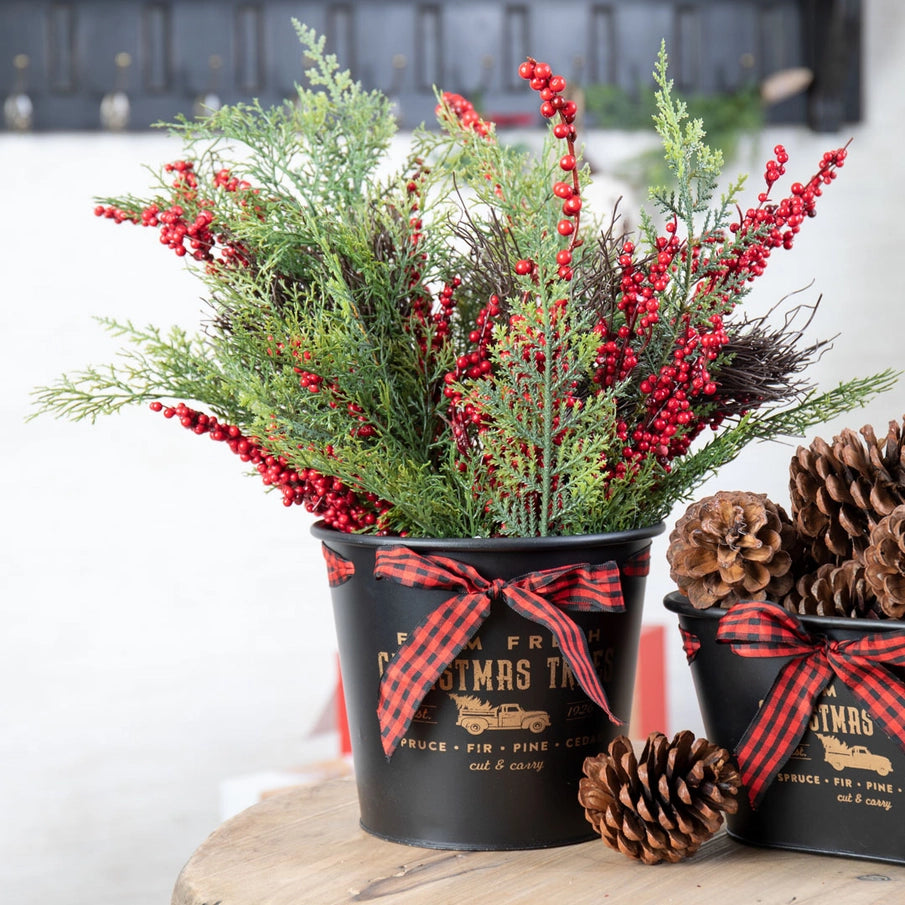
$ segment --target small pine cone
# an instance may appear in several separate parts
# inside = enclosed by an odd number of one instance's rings
[[[849,559],[862,559],[871,529],[897,506],[905,502],[905,455],[902,428],[895,422],[890,422],[887,435],[880,441],[870,426],[863,427],[859,433],[846,429],[833,439],[832,445],[817,437],[808,448],[799,447],[790,465],[790,490],[792,515],[799,534],[808,540],[812,557],[819,563],[833,562],[838,565]]]
[[[870,543],[864,554],[866,579],[882,610],[889,618],[900,619],[905,617],[905,505],[900,505],[880,521],[870,534]]]
[[[786,609],[802,615],[865,618],[880,618],[881,614],[875,597],[867,583],[864,566],[856,560],[847,560],[839,566],[827,563],[799,579],[793,592],[788,595],[783,603]]]
[[[792,555],[796,540],[794,528],[786,512],[763,494],[723,491],[692,504],[671,533],[667,553],[671,578],[696,608],[706,608],[717,605],[727,607],[741,600],[782,599],[793,586]]]
[[[671,743],[663,733],[651,733],[641,755],[636,759],[631,743],[625,736],[616,737],[606,752],[585,760],[579,791],[579,801],[585,809],[586,818],[608,846],[644,863],[679,862],[693,853],[722,826],[724,812],[735,813],[740,782],[738,771],[727,750],[685,730],[676,734]]]

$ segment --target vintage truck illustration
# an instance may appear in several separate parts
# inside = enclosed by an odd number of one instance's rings
[[[505,729],[516,730],[528,730],[536,734],[541,732],[550,726],[551,722],[548,712],[539,710],[524,710],[519,704],[511,703],[493,705],[473,695],[457,695],[450,695],[456,704],[458,711],[457,725],[462,727],[472,735],[478,735],[487,730]]]
[[[838,771],[848,768],[864,769],[875,772],[881,776],[885,776],[892,772],[892,765],[890,760],[885,756],[873,754],[863,745],[850,746],[845,742],[835,737],[823,735],[818,733],[817,736],[823,744],[825,752],[825,761]]]

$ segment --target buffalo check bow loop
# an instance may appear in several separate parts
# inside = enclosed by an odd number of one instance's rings
[[[335,588],[340,586],[350,580],[354,574],[355,570],[354,564],[338,553],[330,548],[326,544],[322,544],[322,552],[326,563],[328,575],[328,583],[331,588]]]
[[[425,695],[489,615],[493,598],[500,597],[517,613],[548,628],[558,641],[562,653],[584,691],[617,724],[595,670],[584,633],[562,610],[623,612],[624,607],[618,566],[612,562],[597,566],[582,564],[528,573],[508,581],[501,580],[487,581],[471,566],[446,557],[421,555],[404,546],[379,549],[376,559],[374,577],[388,579],[408,587],[453,591],[452,595],[429,614],[402,645],[385,669],[380,685],[378,714],[384,751],[389,758],[404,735]]]
[[[793,657],[781,669],[760,709],[749,725],[735,752],[752,807],[757,805],[781,767],[792,753],[805,732],[818,696],[834,677],[838,677],[881,725],[885,732],[905,749],[905,685],[883,665],[905,666],[905,632],[873,632],[857,640],[835,641],[808,633],[795,616],[779,607],[757,602],[737,603],[721,618],[716,640],[729,643],[733,652],[744,657]]]

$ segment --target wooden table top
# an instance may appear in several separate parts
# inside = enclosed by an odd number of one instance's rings
[[[336,905],[383,900],[393,905],[473,903],[500,905],[585,905],[615,903],[647,905],[727,903],[769,905],[832,905],[888,905],[905,901],[905,866],[753,847],[736,843],[723,833],[708,841],[694,857],[682,863],[647,866],[630,860],[595,841],[566,847],[516,852],[457,852],[417,848],[384,841],[365,833],[358,825],[358,803],[353,779],[344,778],[284,791],[250,808],[223,824],[195,852],[177,879],[171,905]]]

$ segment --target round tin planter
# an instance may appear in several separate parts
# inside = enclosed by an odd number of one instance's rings
[[[525,574],[583,563],[620,566],[623,612],[567,612],[586,639],[589,656],[614,714],[626,722],[630,714],[646,573],[645,558],[652,539],[664,526],[609,535],[520,539],[407,539],[341,534],[317,524],[311,529],[343,574],[330,583],[363,829],[386,839],[427,847],[478,850],[539,848],[583,841],[594,837],[576,797],[584,757],[600,752],[621,730],[581,690],[552,631],[512,610],[497,592],[492,595],[489,614],[419,703],[413,719],[390,757],[383,748],[377,710],[381,678],[392,658],[423,620],[450,598],[451,590],[408,587],[374,575],[378,551],[404,547],[420,556],[441,556],[472,567],[487,581],[509,581]]]
[[[816,700],[804,734],[754,809],[744,794],[739,796],[739,811],[726,819],[729,835],[743,843],[905,863],[905,751],[881,729],[874,716],[841,680],[834,677]],[[768,697],[781,669],[795,657],[743,657],[733,652],[729,643],[716,639],[721,620],[728,611],[717,608],[697,611],[681,594],[673,593],[664,598],[666,607],[677,614],[707,734],[710,740],[736,752],[751,722]],[[796,617],[814,640],[842,641],[863,639],[867,633],[905,632],[901,622],[805,616]],[[905,680],[905,668],[890,667],[893,679]],[[905,696],[899,702],[905,711]]]

